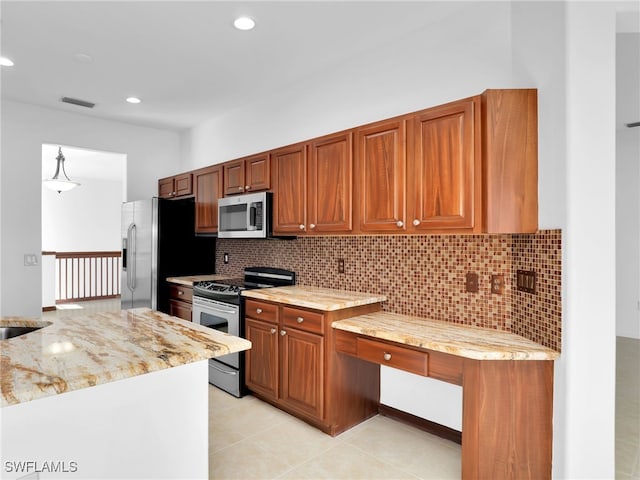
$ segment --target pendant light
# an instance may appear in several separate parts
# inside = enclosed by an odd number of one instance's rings
[[[55,174],[51,179],[45,180],[43,182],[45,186],[59,193],[63,191],[68,191],[80,185],[80,183],[71,181],[67,175],[64,166],[65,159],[60,146],[57,158],[56,156],[57,164]],[[60,172],[61,170],[64,178],[59,178]]]

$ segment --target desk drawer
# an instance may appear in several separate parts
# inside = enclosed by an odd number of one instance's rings
[[[386,343],[362,338],[357,338],[357,356],[362,359],[424,376],[428,376],[428,353],[416,351],[407,348]]]

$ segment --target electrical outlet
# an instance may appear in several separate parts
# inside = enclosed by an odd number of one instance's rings
[[[224,264],[228,264],[229,262],[229,255],[228,253],[224,253],[223,258],[223,260]]]
[[[502,274],[493,274],[495,275],[491,275],[491,293],[498,294],[503,294],[504,290],[504,275]]]
[[[479,292],[479,278],[478,274],[473,272],[466,273],[465,290],[466,292],[475,293]]]
[[[345,262],[343,258],[339,258],[338,261],[338,273],[345,273]]]

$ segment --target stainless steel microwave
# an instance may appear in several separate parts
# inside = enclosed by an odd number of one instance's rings
[[[271,236],[271,212],[272,192],[260,192],[224,197],[218,201],[218,238],[266,238]]]

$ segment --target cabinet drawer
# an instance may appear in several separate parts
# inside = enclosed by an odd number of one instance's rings
[[[248,299],[247,298],[245,306],[245,316],[274,323],[278,323],[278,307],[277,305],[254,300]]]
[[[169,285],[169,294],[170,298],[175,299],[186,302],[192,302],[192,289],[193,288],[179,285]]]
[[[324,333],[324,315],[320,313],[288,307],[283,307],[283,325],[287,327],[291,327],[310,332],[322,334]]]
[[[357,343],[357,356],[365,360],[414,373],[423,376],[428,376],[428,354],[425,352],[421,352],[373,340],[358,338]]]

